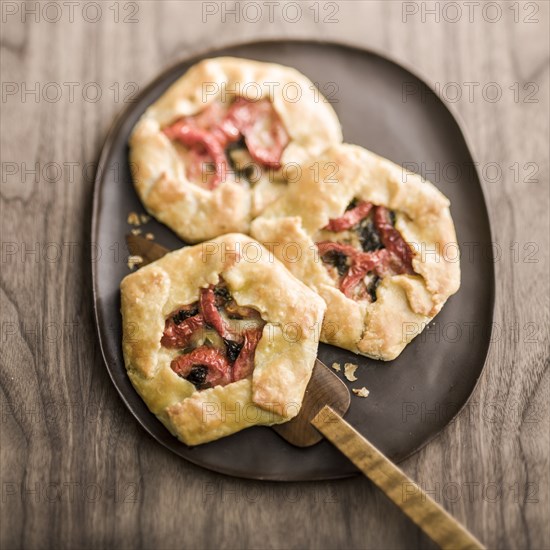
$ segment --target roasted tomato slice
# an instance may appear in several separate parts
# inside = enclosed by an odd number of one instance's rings
[[[363,219],[368,216],[373,207],[372,203],[361,201],[354,207],[348,210],[339,218],[330,219],[328,224],[324,229],[335,232],[343,231],[351,228],[358,224]]]
[[[254,371],[254,363],[255,351],[259,341],[261,339],[263,331],[262,329],[252,329],[243,331],[244,339],[244,344],[233,366],[233,382],[247,377]]]
[[[200,310],[207,324],[214,328],[221,337],[231,339],[228,328],[216,305],[216,296],[213,285],[209,287],[201,289],[199,302]]]
[[[189,344],[191,337],[196,332],[205,328],[206,322],[201,314],[197,314],[178,323],[174,322],[176,321],[175,316],[169,317],[165,323],[165,329],[161,341],[162,345],[169,348],[184,348]]]
[[[321,257],[330,252],[336,252],[344,254],[349,257],[353,257],[359,252],[356,248],[351,245],[349,245],[332,241],[321,241],[316,243],[319,253]]]
[[[224,142],[236,140],[239,136],[238,129],[228,122],[227,116],[228,112],[227,105],[219,101],[212,101],[208,106],[197,114],[190,117],[186,117],[185,120],[213,133],[217,140],[223,143]]]
[[[171,363],[171,368],[175,373],[184,378],[191,378],[191,382],[196,383],[198,389],[203,389],[220,385],[224,386],[228,384],[232,381],[231,370],[231,366],[227,358],[222,351],[204,346],[200,346],[189,353],[175,358]],[[207,371],[204,377],[197,367],[205,367]]]
[[[242,307],[237,305],[222,279],[219,284],[201,289],[198,302],[175,310],[167,319],[161,344],[170,348],[189,348],[198,343],[197,330],[208,329],[209,338],[211,345],[200,345],[191,351],[175,358],[171,363],[171,368],[179,375],[190,381],[200,390],[217,385],[223,385],[249,376],[254,368],[254,354],[265,324],[259,312],[250,307]],[[251,328],[242,324],[245,320],[250,320]],[[224,315],[233,315],[236,321],[231,321]],[[213,336],[211,328],[215,330],[217,334]],[[234,322],[236,327],[228,326]]]
[[[178,124],[204,130],[211,134],[224,148],[229,142],[237,141],[240,137],[239,131],[228,117],[228,109],[226,105],[217,101],[213,101],[204,109],[195,115],[184,117],[167,129],[170,134],[170,128],[177,127]],[[168,136],[172,139],[177,139],[177,136]]]
[[[340,283],[340,290],[348,297],[352,298],[357,291],[356,288],[364,279],[368,273],[374,273],[379,277],[383,277],[387,272],[387,264],[389,260],[389,252],[384,249],[373,252],[357,252],[352,259],[352,265],[348,272],[342,279]],[[363,292],[359,292],[358,296],[371,300],[370,294]]]
[[[386,249],[390,251],[399,261],[392,261],[392,266],[399,274],[410,274],[414,273],[412,266],[412,260],[413,254],[411,249],[394,226],[391,220],[390,211],[382,206],[376,206],[374,212],[374,224],[380,235],[382,241]]]
[[[204,167],[214,163],[215,170],[208,180],[209,188],[213,190],[226,179],[228,162],[225,151],[228,144],[237,141],[243,136],[251,157],[259,163],[274,168],[280,168],[280,162],[283,150],[288,145],[289,137],[280,119],[271,102],[266,99],[254,102],[239,97],[228,110],[218,102],[214,102],[200,113],[191,117],[184,117],[163,130],[168,139],[179,141],[191,150],[190,166],[186,167],[188,177],[193,181],[197,181],[204,173]]]
[[[361,296],[370,299],[369,293],[357,293],[356,288],[368,273],[375,273],[378,277],[382,277],[388,274],[389,270],[390,254],[388,250],[384,249],[373,252],[362,252],[350,245],[329,241],[316,243],[322,259],[329,257],[328,264],[332,262],[335,255],[338,259],[338,272],[341,277],[339,285],[340,290],[349,298]]]
[[[365,298],[372,301],[379,279],[392,274],[413,274],[412,262],[413,252],[393,225],[391,213],[386,207],[376,206],[373,211],[373,223],[376,233],[376,238],[381,241],[375,246],[371,235],[367,248],[372,249],[366,252],[361,251],[350,245],[331,241],[324,241],[316,244],[323,261],[336,267],[340,278],[340,290],[349,298],[361,299]],[[331,220],[325,228],[331,231],[342,231],[355,226],[367,217],[374,206],[370,203],[362,202],[347,211],[342,217]],[[370,284],[370,288],[358,289],[359,285],[369,273],[376,277],[376,283]],[[362,247],[366,246],[362,238],[361,234]]]
[[[244,137],[246,145],[250,154],[255,161],[259,163],[275,169],[280,168],[282,154],[289,141],[289,137],[279,116],[269,99],[264,99],[257,101],[251,101],[241,97],[236,100],[229,110],[227,119],[234,125]]]
[[[225,154],[225,144],[220,140],[218,135],[209,130],[198,127],[195,123],[182,119],[164,130],[165,135],[170,139],[179,141],[186,146],[198,151],[199,158],[204,158],[200,173],[203,173],[204,166],[208,164],[209,159],[215,166],[215,173],[210,181],[210,188],[215,189],[219,184],[225,180],[227,169],[227,160]],[[195,165],[191,170],[194,175],[197,171]]]

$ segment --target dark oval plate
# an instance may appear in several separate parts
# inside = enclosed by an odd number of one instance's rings
[[[162,444],[189,461],[214,471],[247,478],[286,481],[332,479],[356,474],[355,467],[326,441],[307,449],[294,448],[269,428],[255,427],[209,444],[190,448],[175,439],[147,408],[127,379],[122,353],[119,283],[128,272],[124,239],[130,228],[126,221],[129,211],[144,212],[130,181],[127,141],[133,126],[144,110],[193,64],[204,57],[228,55],[275,62],[295,67],[309,77],[331,101],[340,118],[346,142],[362,145],[400,164],[411,167],[433,181],[451,200],[451,209],[462,250],[462,284],[459,292],[451,298],[430,326],[410,344],[398,359],[390,363],[370,360],[327,345],[320,345],[319,356],[326,364],[352,362],[360,365],[354,387],[366,386],[370,391],[369,398],[354,398],[346,418],[385,454],[397,462],[417,451],[449,423],[469,399],[482,372],[490,340],[495,286],[490,227],[481,185],[462,131],[447,108],[420,79],[395,63],[376,54],[343,45],[309,42],[286,41],[254,43],[229,47],[187,60],[166,71],[140,94],[139,98],[119,117],[108,136],[99,163],[95,186],[92,237],[98,251],[92,261],[95,308],[100,344],[108,371],[124,402],[143,427]],[[153,232],[157,242],[174,250],[183,244],[169,229],[152,219],[143,230]]]

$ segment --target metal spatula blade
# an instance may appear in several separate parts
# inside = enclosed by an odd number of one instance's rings
[[[143,260],[139,265],[140,268],[159,259],[171,251],[167,248],[153,241],[137,235],[129,234],[126,237],[126,241],[129,253],[133,256],[140,256]]]
[[[275,431],[288,442],[299,447],[306,447],[314,445],[323,439],[322,434],[311,425],[311,420],[316,417],[324,406],[328,405],[343,417],[349,408],[351,399],[349,390],[342,380],[317,358],[309,383],[305,392],[303,401],[298,415],[286,423],[272,426]]]

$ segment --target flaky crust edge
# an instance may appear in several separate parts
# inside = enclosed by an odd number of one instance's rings
[[[287,421],[298,413],[316,358],[319,331],[326,306],[316,294],[289,273],[284,266],[255,241],[245,235],[231,234],[202,244],[178,250],[124,278],[121,284],[121,308],[123,324],[123,349],[125,364],[130,380],[151,411],[162,421],[171,432],[188,445],[196,445],[217,439],[253,425],[270,425]],[[255,367],[252,377],[222,387],[218,386],[199,392],[186,380],[177,376],[170,368],[171,352],[160,345],[165,319],[176,307],[198,300],[200,288],[217,283],[220,275],[224,278],[238,303],[258,308],[267,323],[255,353]],[[252,253],[260,255],[252,262]],[[296,326],[301,329],[298,339]]]
[[[192,67],[147,109],[134,128],[129,141],[130,151],[129,156],[135,188],[147,211],[172,229],[185,241],[195,243],[229,232],[248,232],[251,216],[252,190],[228,178],[211,192],[187,181],[183,162],[168,138],[160,129],[181,117],[196,114],[221,95],[223,90],[234,90],[239,86],[243,96],[253,100],[271,96],[276,111],[280,116],[291,139],[282,157],[283,165],[303,162],[307,157],[318,154],[331,145],[342,141],[342,133],[339,121],[332,107],[307,78],[295,69],[276,64],[229,57],[202,60]],[[284,97],[295,98],[289,92],[296,83],[302,95],[296,102],[286,101]],[[262,95],[258,95],[258,88],[250,83],[260,83]]]
[[[327,305],[321,339],[326,342],[375,359],[394,360],[410,342],[440,310],[448,298],[457,291],[460,285],[459,251],[448,200],[434,185],[388,160],[358,146],[343,144],[331,148],[302,168],[301,177],[286,195],[270,206],[251,226],[251,234],[275,253],[290,271],[323,297]],[[377,290],[377,302],[371,303],[353,301],[339,291],[320,260],[313,238],[316,232],[326,225],[330,219],[340,217],[354,196],[396,211],[396,226],[403,237],[414,249],[413,266],[417,275],[398,275],[384,278]],[[301,250],[300,258],[290,247]]]

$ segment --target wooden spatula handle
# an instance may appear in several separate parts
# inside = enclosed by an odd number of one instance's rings
[[[406,514],[409,518],[443,549],[484,549],[483,545],[448,513],[419,487],[400,469],[395,465],[339,415],[326,405],[310,422],[334,445],[345,455]]]

